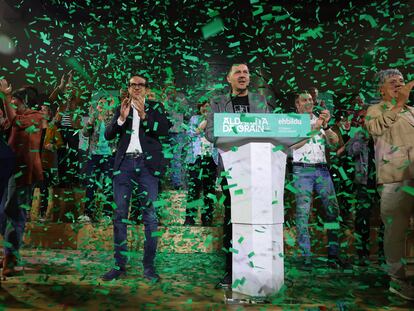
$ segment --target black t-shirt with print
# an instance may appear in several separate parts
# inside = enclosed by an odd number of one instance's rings
[[[237,97],[232,97],[232,102],[234,113],[249,113],[250,111],[250,107],[249,103],[248,96],[235,96]]]

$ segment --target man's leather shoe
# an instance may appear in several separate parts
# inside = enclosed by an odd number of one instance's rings
[[[17,260],[16,256],[12,254],[9,254],[4,257],[2,265],[2,276],[4,277],[8,277],[15,276],[17,273],[15,269],[15,268],[17,265]]]
[[[223,288],[222,289],[230,288],[232,284],[232,275],[228,274],[226,274],[215,286],[216,290],[217,289]]]
[[[194,226],[195,224],[195,220],[192,218],[188,216],[187,215],[184,223],[184,226]]]
[[[145,278],[150,281],[154,283],[155,283],[159,282],[161,278],[160,277],[158,274],[153,271],[149,272],[144,272],[144,278]]]
[[[110,281],[118,279],[126,276],[126,272],[125,268],[121,268],[117,267],[112,269],[103,275],[102,275],[101,279],[104,281]]]
[[[327,264],[329,268],[333,269],[337,269],[352,270],[353,268],[353,266],[347,261],[343,260],[337,256],[330,256],[329,255]]]
[[[307,256],[304,256],[301,261],[302,261],[301,269],[305,271],[311,271],[312,269],[312,262],[311,257]]]
[[[153,267],[146,267],[148,268],[144,268],[144,278],[145,278],[150,281],[154,283],[158,282],[161,279],[159,275],[155,272],[155,268]]]

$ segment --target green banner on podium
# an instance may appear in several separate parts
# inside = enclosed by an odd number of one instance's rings
[[[217,137],[307,137],[311,131],[309,114],[264,114],[250,113],[246,114],[230,113],[214,113],[214,136]]]

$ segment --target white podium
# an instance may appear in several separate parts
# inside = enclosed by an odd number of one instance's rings
[[[232,274],[233,284],[233,291],[254,297],[264,297],[278,292],[284,283],[283,225],[284,221],[284,204],[283,200],[284,190],[286,161],[287,155],[281,149],[303,139],[310,130],[310,120],[305,116],[299,114],[301,121],[308,124],[295,129],[282,137],[274,114],[248,114],[248,125],[242,125],[243,115],[235,114],[215,114],[214,134],[217,139],[216,144],[220,150],[225,170],[228,172],[228,181],[231,198],[231,218],[233,230],[232,242],[233,270]],[[240,129],[258,129],[252,125],[253,121],[259,124],[267,123],[272,124],[276,123],[276,129],[269,126],[257,136],[257,132],[241,132]],[[230,127],[221,125],[230,123],[234,123],[233,133],[224,131]],[[288,118],[292,115],[276,115],[280,118]],[[285,125],[284,129],[291,129]]]

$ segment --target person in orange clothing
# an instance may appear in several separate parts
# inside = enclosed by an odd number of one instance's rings
[[[25,228],[27,213],[31,206],[33,191],[33,185],[38,182],[43,180],[43,176],[41,160],[39,151],[40,149],[42,122],[44,115],[39,111],[33,110],[28,107],[36,103],[37,91],[34,87],[26,87],[18,90],[12,93],[12,89],[4,78],[0,82],[0,93],[2,93],[5,113],[7,118],[11,125],[11,131],[8,143],[10,147],[16,155],[16,161],[14,174],[9,180],[7,198],[4,204],[0,207],[0,212],[6,219],[6,227],[1,229],[5,241],[4,245],[3,276],[11,276],[15,274],[15,266],[17,263],[22,239]]]

